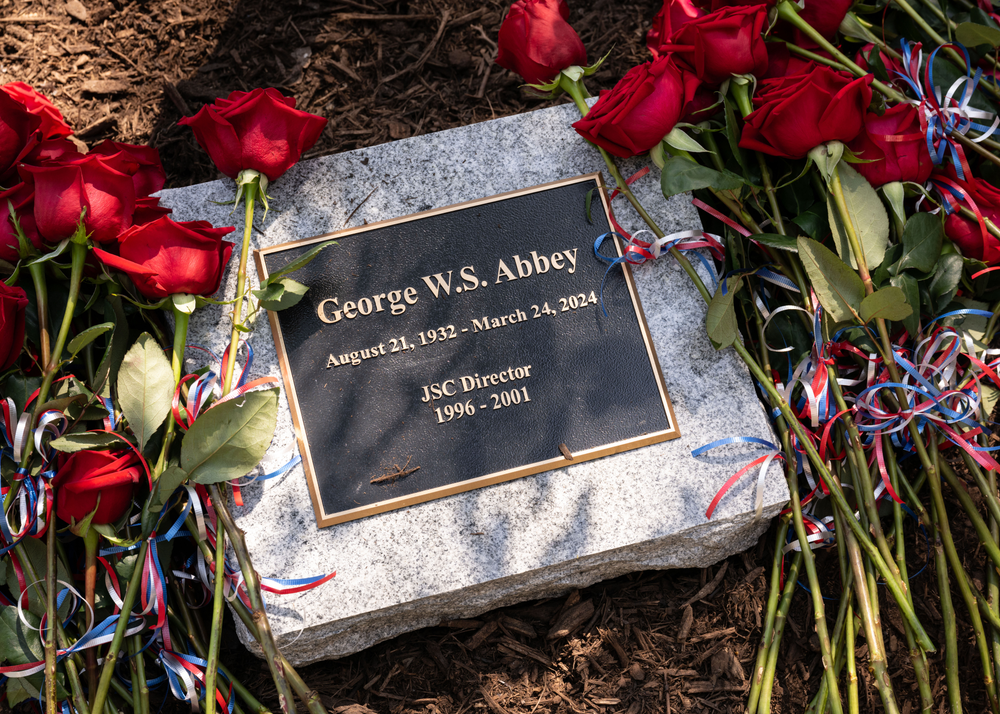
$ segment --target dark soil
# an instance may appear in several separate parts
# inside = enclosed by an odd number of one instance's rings
[[[216,178],[216,169],[177,119],[234,90],[272,85],[297,98],[299,107],[331,120],[310,158],[540,108],[547,102],[524,95],[518,78],[493,64],[497,31],[507,3],[493,0],[337,0],[328,2],[257,0],[0,0],[0,83],[22,80],[48,95],[77,129],[76,138],[91,147],[106,139],[157,146],[173,188]],[[602,583],[557,600],[528,603],[405,635],[348,658],[303,668],[302,674],[333,712],[426,712],[430,714],[566,712],[741,712],[759,642],[774,529],[755,548],[707,569],[641,573]],[[592,89],[608,88],[631,66],[648,58],[642,42],[657,2],[573,1],[571,19],[594,60],[611,51],[605,66],[589,81]],[[809,597],[800,589],[790,614],[777,671],[774,712],[802,712],[818,686],[821,668]],[[892,676],[903,713],[919,707],[899,618],[882,596]],[[985,710],[971,630],[956,591],[964,691],[968,711]],[[271,707],[277,703],[265,666],[230,640],[223,659]],[[943,640],[933,564],[914,579],[919,614],[937,641]],[[970,572],[982,582],[984,558],[964,518],[952,518],[959,550],[968,555]],[[866,646],[859,635],[858,667],[862,681],[861,711],[881,710],[866,671]],[[915,573],[922,565],[924,541],[918,530],[906,533]],[[827,595],[838,592],[836,556],[821,553],[821,572],[831,574]],[[932,656],[932,684],[943,701],[941,652]],[[692,603],[688,601],[726,567],[718,586]],[[561,636],[552,632],[570,612],[576,625]]]

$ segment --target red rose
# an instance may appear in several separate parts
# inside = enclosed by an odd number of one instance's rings
[[[135,204],[135,211],[133,215],[133,226],[143,225],[151,222],[161,217],[172,213],[172,209],[159,205],[159,197],[146,196],[148,197],[137,198]]]
[[[722,8],[728,7],[752,6],[761,4],[760,0],[694,0],[695,4],[709,12],[714,12]],[[776,4],[778,0],[766,0],[766,5],[771,8]]]
[[[887,109],[882,117],[872,112],[865,115],[865,127],[854,140],[848,143],[848,148],[861,159],[875,162],[853,164],[854,168],[875,187],[894,181],[911,181],[924,184],[932,173],[933,165],[927,145],[926,136],[921,132],[918,112],[912,105],[900,104]]]
[[[147,224],[134,226],[121,235],[118,256],[95,247],[94,253],[108,266],[126,273],[133,281],[141,294],[152,299],[160,299],[175,294],[211,295],[219,288],[223,270],[233,250],[233,244],[221,238],[235,229],[231,227],[214,228],[206,221],[176,222],[165,215]]]
[[[135,208],[135,192],[132,177],[113,169],[103,156],[90,155],[58,166],[22,167],[22,178],[33,183],[35,193],[34,216],[39,234],[45,242],[56,243],[73,235],[82,215],[85,228],[95,242],[107,242],[116,240],[121,232],[130,226]]]
[[[767,46],[768,56],[768,69],[759,79],[768,79],[803,74],[809,72],[819,64],[789,51],[787,45],[781,42],[768,42]],[[829,58],[829,54],[807,40],[799,45],[805,49]]]
[[[805,0],[804,8],[799,12],[800,17],[826,38],[832,38],[836,33],[841,23],[853,4],[854,0]]]
[[[41,123],[40,119],[28,111],[23,104],[4,92],[0,92],[0,185],[10,185],[10,171],[15,165],[38,141],[37,131]]]
[[[976,220],[965,218],[956,212],[947,216],[945,223],[945,232],[948,238],[959,247],[965,257],[983,261],[990,265],[1000,263],[1000,240],[987,231],[983,230]],[[952,184],[959,186],[976,205],[983,216],[995,224],[1000,225],[1000,191],[985,181],[974,177],[968,181],[958,180],[953,168],[940,175],[935,175],[930,178],[945,178]]]
[[[191,127],[198,142],[222,173],[235,179],[242,170],[251,169],[261,172],[271,181],[275,181],[300,159],[302,153],[312,147],[319,138],[327,123],[325,118],[295,109],[295,98],[283,96],[277,89],[256,89],[250,92],[233,91],[226,100],[219,99],[212,105],[206,105],[193,117],[182,118],[177,124]]]
[[[739,145],[744,148],[759,151],[766,154],[793,159],[802,158],[813,148],[825,142],[836,140],[847,142],[855,138],[863,128],[865,112],[871,100],[871,75],[855,79],[824,66],[817,66],[804,74],[770,79],[761,82],[754,103],[758,106],[746,119]]]
[[[67,163],[82,158],[83,154],[79,153],[72,142],[64,138],[56,138],[52,139],[45,139],[33,144],[18,162],[33,166],[39,166],[48,164]]]
[[[695,124],[709,119],[722,110],[722,101],[716,88],[707,88],[703,85],[696,90],[693,98],[686,104],[683,110],[683,115],[679,121],[684,123]]]
[[[693,4],[692,0],[664,0],[663,5],[652,21],[652,26],[647,35],[646,41],[647,47],[653,55],[654,59],[666,54],[666,51],[661,49],[661,44],[668,44],[672,35],[683,25],[697,18],[704,16],[705,12]]]
[[[669,43],[661,45],[662,50],[672,50],[677,58],[682,59],[694,68],[696,74],[701,81],[708,84],[718,84],[736,74],[753,74],[761,77],[768,68],[768,55],[762,32],[766,25],[766,5],[725,8],[683,24],[672,36]]]
[[[63,116],[57,107],[46,97],[28,85],[22,82],[13,82],[0,86],[1,90],[25,106],[28,112],[38,117],[41,121],[40,128],[43,138],[48,139],[70,136],[73,132],[64,120]]]
[[[647,152],[670,132],[695,94],[701,82],[693,72],[675,63],[670,55],[632,68],[610,91],[602,91],[598,100],[585,117],[573,124],[577,132],[586,139],[619,157],[628,157]]]
[[[91,150],[89,154],[104,155],[108,166],[133,177],[136,197],[146,197],[162,189],[166,178],[157,149],[149,146],[133,145],[106,140]]]
[[[60,454],[58,471],[52,483],[56,493],[56,514],[64,521],[82,521],[97,508],[91,523],[98,525],[111,523],[121,517],[131,504],[134,486],[140,481],[139,459],[134,452],[79,451],[71,454]]]
[[[0,281],[0,371],[4,371],[10,368],[19,356],[24,342],[25,322],[25,310],[28,304],[28,300],[25,292],[21,287],[9,286]]]
[[[41,250],[42,243],[35,226],[33,211],[34,192],[31,184],[22,182],[4,192],[0,193],[0,258],[12,264],[17,262],[19,258],[19,239],[10,216],[11,205],[22,231],[35,248]]]
[[[497,64],[520,75],[528,84],[544,84],[552,81],[562,70],[572,66],[586,65],[586,50],[578,35],[568,23],[569,9],[566,0],[518,0],[511,7],[499,30]]]

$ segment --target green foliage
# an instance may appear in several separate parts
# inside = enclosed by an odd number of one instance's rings
[[[63,453],[71,453],[86,450],[98,450],[119,449],[125,446],[125,442],[120,438],[113,435],[101,432],[81,432],[67,434],[49,442],[49,446]]]
[[[911,315],[913,310],[907,303],[906,295],[902,289],[894,286],[888,286],[865,297],[860,306],[861,317],[867,323],[877,319],[899,321]]]
[[[901,289],[904,294],[906,302],[912,309],[910,314],[902,319],[902,323],[911,336],[918,334],[920,325],[920,292],[918,282],[913,276],[906,273],[902,273],[891,278],[891,285]]]
[[[10,375],[4,383],[3,396],[13,399],[18,412],[23,412],[28,399],[34,391],[39,388],[41,381],[38,377],[33,377],[25,376],[19,373],[15,373]]]
[[[836,322],[845,322],[853,319],[860,319],[859,312],[865,293],[864,285],[857,273],[831,251],[816,241],[803,237],[798,238],[799,253],[808,277],[816,292],[822,305]]]
[[[251,291],[260,302],[262,308],[273,311],[279,311],[297,304],[303,297],[308,287],[287,277],[283,277],[274,282],[270,282],[267,287],[260,290]]]
[[[955,32],[955,38],[961,43],[969,47],[975,47],[981,45],[986,45],[992,48],[1000,45],[1000,30],[980,24],[972,22],[963,22],[956,27]]]
[[[785,236],[778,234],[757,234],[749,236],[749,239],[770,247],[791,252],[797,252],[798,248],[797,238],[789,236]]]
[[[9,665],[20,665],[39,661],[44,659],[44,651],[36,631],[29,629],[19,617],[15,606],[0,607],[0,661]],[[24,616],[30,626],[37,629],[41,619],[30,612],[25,612]]]
[[[306,266],[314,259],[326,248],[333,245],[337,245],[336,241],[331,240],[319,244],[315,246],[301,256],[293,260],[283,267],[270,274],[266,280],[261,285],[262,290],[267,285]]]
[[[734,305],[734,300],[737,293],[742,287],[743,278],[739,277],[734,280],[722,280],[708,308],[706,323],[706,327],[710,340],[717,351],[734,343],[738,337],[738,330]]]
[[[71,359],[83,348],[108,331],[114,328],[114,324],[110,322],[105,322],[86,329],[81,332],[72,339],[67,346],[67,350]]]
[[[889,219],[883,204],[875,190],[868,181],[847,164],[841,163],[837,168],[840,178],[848,214],[863,251],[869,270],[873,270],[882,263],[883,257],[888,246],[889,232]],[[857,270],[857,263],[853,254],[840,214],[831,195],[828,199],[828,213],[830,226],[838,252],[843,260]]]
[[[911,269],[927,274],[933,271],[939,256],[944,238],[944,232],[940,217],[928,213],[916,213],[906,222],[902,237],[903,253],[897,265],[897,271]]]
[[[952,253],[941,257],[938,263],[936,272],[926,289],[925,310],[930,314],[935,315],[943,312],[954,297],[960,283],[964,264],[960,255]]]
[[[34,573],[41,579],[47,571],[46,562],[46,546],[43,540],[32,538],[24,538],[21,542],[19,556],[25,553]],[[28,587],[25,598],[27,602],[25,609],[40,618],[45,612],[45,603],[39,597],[35,587]],[[6,568],[6,585],[9,591],[16,597],[21,591],[13,568]],[[72,577],[61,559],[58,559],[56,577],[66,582],[72,582]],[[68,611],[70,597],[58,611],[65,616]],[[22,560],[22,565],[30,585],[31,579],[30,572]]]
[[[181,451],[181,467],[195,483],[209,484],[232,480],[242,477],[257,465],[269,446],[276,425],[278,389],[272,389],[247,394],[216,405],[198,417],[184,436]]]
[[[171,367],[163,351],[152,336],[144,332],[125,356],[117,385],[118,402],[141,448],[146,444],[169,414],[173,393],[173,375]]]
[[[661,188],[665,197],[700,189],[713,188],[720,190],[734,190],[740,188],[743,184],[743,179],[727,171],[723,172],[697,164],[683,157],[673,157],[666,161],[661,174]]]

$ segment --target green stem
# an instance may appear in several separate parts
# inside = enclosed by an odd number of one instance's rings
[[[781,640],[797,582],[802,561],[802,551],[796,551],[792,560],[775,618],[773,641],[766,660],[761,693],[757,710],[758,714],[771,714],[771,699],[775,677],[776,666],[779,653]],[[805,544],[804,549],[809,547]]]
[[[100,535],[94,528],[89,528],[84,536],[85,554],[85,599],[90,608],[90,612],[95,612],[95,603],[97,564],[97,558]],[[85,650],[85,656],[88,685],[88,689],[93,697],[97,687],[97,649],[92,647]]]
[[[129,672],[132,690],[131,695],[133,710],[136,714],[141,714],[142,710],[142,705],[140,699],[140,686],[136,662],[136,654],[142,646],[137,644],[138,637],[134,636],[129,638],[127,646],[130,659],[129,666]],[[90,690],[96,695],[96,685]]]
[[[244,223],[244,231],[237,277],[236,299],[234,304],[232,317],[233,323],[229,348],[228,360],[223,380],[222,393],[226,395],[230,391],[239,344],[242,324],[247,274],[248,255],[254,215],[254,207],[258,186],[255,181],[244,185],[245,216]]]
[[[180,383],[183,371],[183,366],[190,315],[180,310],[174,304],[173,313],[175,323],[174,332],[174,337],[171,361],[175,390]],[[159,458],[154,470],[157,478],[165,470],[170,451],[176,432],[176,422],[171,414],[167,419],[164,439]],[[164,493],[165,497],[170,495]]]
[[[142,542],[134,568],[126,589],[121,608],[121,613],[115,628],[112,641],[105,659],[96,695],[94,701],[93,712],[102,712],[107,699],[111,681],[114,677],[115,664],[118,659],[128,622],[137,594],[145,560],[150,542],[147,540]]]
[[[908,649],[916,678],[921,701],[921,713],[931,714],[934,706],[933,692],[931,688],[928,664],[925,653],[916,645],[912,630],[907,624],[905,631]],[[900,576],[905,582],[909,582],[903,525],[903,511],[901,505],[893,499],[893,512],[895,539],[895,557]],[[884,434],[883,438],[887,460],[887,465],[890,475],[890,481],[898,494],[903,492],[903,486],[890,436]],[[912,590],[908,588],[907,593],[912,605]]]
[[[730,92],[744,118],[753,112],[753,107],[749,92],[750,86],[748,82],[744,82],[733,79],[730,84]]]
[[[798,29],[843,65],[852,73],[860,77],[870,74],[860,67],[799,16],[797,6],[790,0],[781,0],[776,7],[779,18],[783,19]],[[871,85],[895,103],[904,103],[907,98],[894,89],[874,78]]]
[[[231,541],[233,549],[237,556],[253,611],[252,615],[263,651],[278,692],[279,703],[283,712],[287,714],[294,714],[295,708],[294,697],[286,678],[283,665],[283,659],[274,640],[263,603],[258,576],[252,565],[243,532],[236,524],[223,498],[218,484],[210,484],[208,490],[218,517]],[[220,573],[223,566],[221,562],[216,562],[216,571]]]
[[[62,322],[50,360],[44,367],[43,381],[40,387],[32,420],[32,426],[36,423],[47,400],[51,386],[60,365],[62,353],[68,337],[79,296],[87,250],[86,243],[71,241],[71,271],[68,298]],[[33,446],[31,435],[33,429],[29,429],[24,452],[20,465],[26,468],[30,460]]]
[[[785,544],[789,523],[784,517],[779,524],[772,561],[769,588],[769,594],[766,607],[765,620],[752,679],[747,708],[748,714],[752,714],[756,712],[763,682],[766,659],[772,643],[776,613],[780,595],[781,567],[783,559],[783,548]]]
[[[956,620],[951,595],[947,561],[940,538],[937,538],[934,547],[935,562],[945,639],[944,647],[945,675],[948,702],[952,714],[961,714],[962,709],[958,655]],[[939,515],[937,508],[937,499],[932,499],[930,506],[932,518],[936,522]],[[928,474],[928,482],[938,477],[934,474]],[[936,534],[938,529],[934,528]]]
[[[790,457],[794,455],[790,445],[789,435],[787,429],[782,429],[782,445],[786,455],[787,470],[786,479],[789,489],[792,508],[792,523],[801,547],[813,603],[815,629],[819,639],[825,678],[828,686],[828,702],[834,714],[841,714],[842,710],[841,698],[834,666],[835,662],[826,621],[825,609],[813,553],[808,541],[798,491],[798,479],[795,459]]]
[[[216,540],[213,607],[205,680],[206,701],[205,706],[205,714],[215,714],[215,706],[216,676],[218,669],[223,620],[225,573],[224,561],[225,557],[225,530],[217,527],[216,534]],[[214,501],[217,495],[213,494],[213,503],[217,509],[219,504]],[[220,497],[222,492],[217,492]]]
[[[865,286],[866,294],[872,294],[874,290],[862,244],[857,234],[844,194],[838,165],[834,170],[832,180],[830,184],[830,189],[842,221],[844,229],[851,247],[851,251],[854,256],[859,274]]]
[[[56,601],[56,527],[54,522],[49,522],[46,540],[46,612],[47,616],[46,627],[45,656],[45,687],[46,711],[50,714],[56,714],[58,706],[58,701],[56,697],[56,628],[55,624],[58,620]]]
[[[203,659],[206,659],[207,649],[198,634],[194,619],[184,600],[182,591],[172,583],[171,590],[174,597],[174,605],[168,612],[174,627],[187,637],[196,654]],[[220,662],[219,670],[233,685],[233,689],[254,714],[270,714],[266,706],[259,702],[245,686]],[[180,618],[175,614],[175,610],[180,613]]]
[[[48,365],[51,359],[51,349],[48,319],[48,295],[44,263],[32,263],[28,268],[34,284],[36,297],[37,315],[39,330],[39,344],[42,365]]]
[[[848,711],[852,714],[858,714],[859,708],[858,679],[855,658],[855,626],[853,608],[849,604],[845,624],[845,640],[848,688]],[[844,595],[849,599],[850,595]]]
[[[789,51],[811,61],[830,67],[839,71],[851,72],[844,64],[805,49],[788,41],[772,37],[767,41],[772,42],[785,44]]]

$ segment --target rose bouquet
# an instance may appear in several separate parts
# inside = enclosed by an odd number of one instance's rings
[[[245,267],[256,200],[268,205],[266,191],[317,139],[327,120],[294,109],[294,101],[272,89],[237,92],[185,120],[223,173],[236,179],[236,202],[245,201],[245,221],[235,296],[215,301],[235,245],[226,237],[235,230],[201,221],[175,222],[153,194],[162,189],[166,177],[155,148],[105,142],[82,155],[66,137],[73,133],[53,104],[25,84],[0,86],[0,473],[4,513],[0,521],[0,678],[9,706],[36,697],[48,712],[150,711],[151,687],[191,703],[194,709],[262,712],[267,710],[219,661],[223,608],[227,600],[265,652],[284,710],[294,712],[296,695],[314,712],[326,711],[274,645],[261,595],[318,586],[333,574],[293,585],[257,576],[229,503],[240,504],[238,480],[256,469],[273,436],[277,410],[276,379],[251,378],[249,352],[243,339],[254,311],[293,305],[305,291],[285,273],[248,295]],[[220,357],[186,343],[191,312],[209,302],[232,306],[232,347]]]
[[[867,666],[884,710],[961,711],[964,688],[984,693],[975,710],[1000,712],[1000,497],[992,416],[1000,391],[1000,351],[992,347],[1000,314],[1000,83],[1000,18],[989,3],[892,0],[866,4],[836,1],[665,0],[646,38],[651,57],[593,100],[585,85],[589,68],[563,0],[517,0],[500,30],[498,63],[522,75],[534,94],[569,94],[583,117],[572,127],[600,151],[620,192],[656,236],[651,242],[618,231],[632,265],[655,259],[678,261],[706,301],[706,333],[717,349],[734,348],[749,369],[774,420],[777,440],[704,503],[707,519],[741,475],[758,469],[758,484],[783,470],[791,500],[778,525],[763,634],[748,695],[748,712],[769,712],[784,625],[801,576],[815,617],[817,686],[808,712],[860,711],[859,666]],[[694,240],[689,231],[666,236],[633,195],[615,160],[647,153],[657,166],[664,197],[691,192],[707,228]],[[940,602],[921,609],[941,612],[940,634],[922,622],[912,580],[929,560]],[[911,692],[888,667],[887,611],[905,637]],[[986,578],[975,578],[952,535],[958,519],[963,530],[976,532],[985,563]],[[762,446],[738,434],[721,434],[691,454]],[[710,286],[691,265],[692,250],[715,247]],[[980,671],[958,669],[959,640],[973,640]]]

